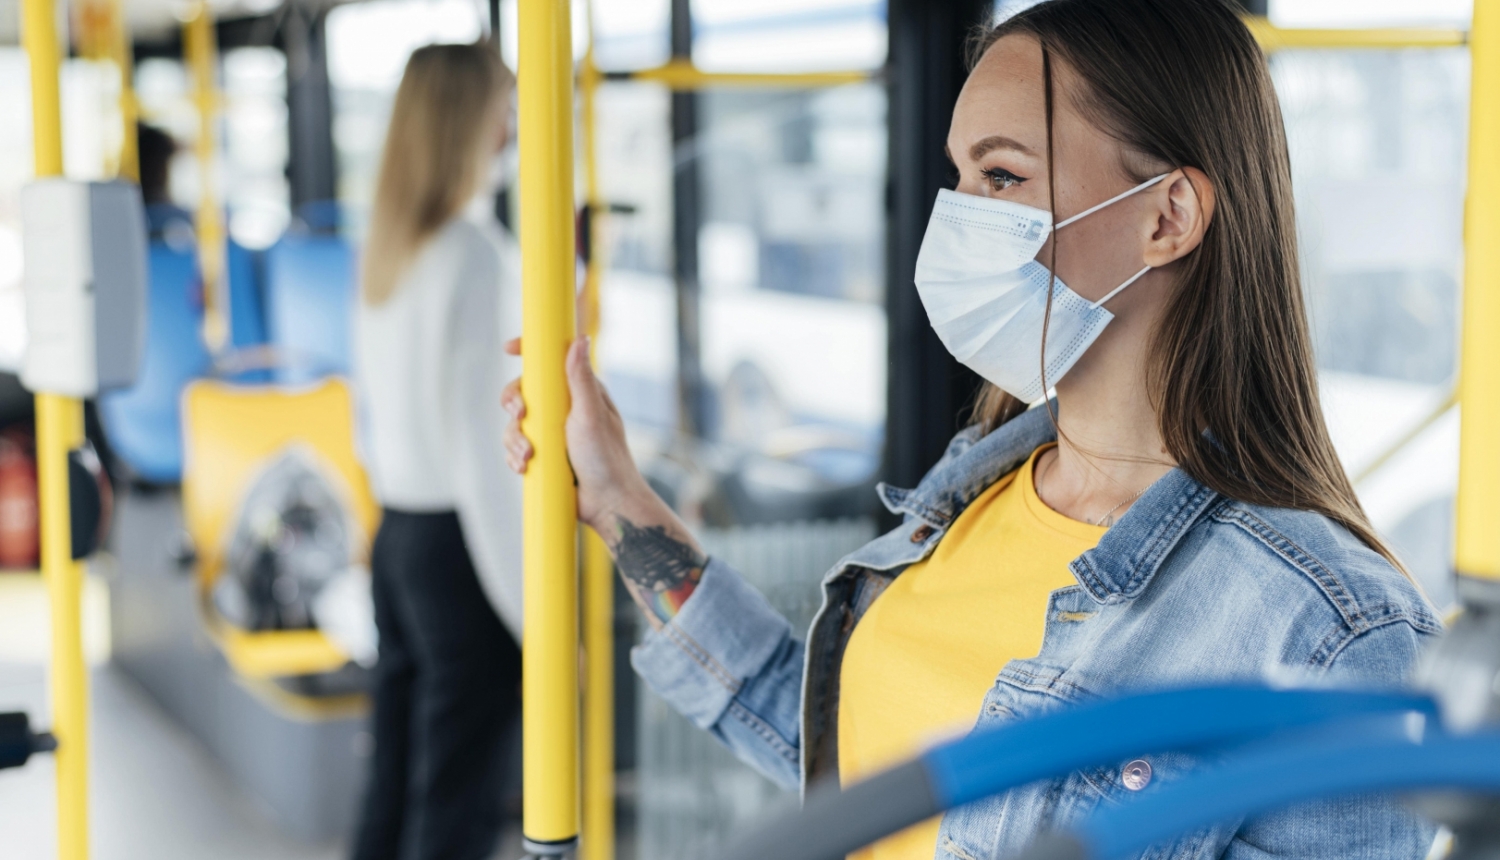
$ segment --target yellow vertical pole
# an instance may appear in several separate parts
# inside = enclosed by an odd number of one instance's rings
[[[1500,585],[1500,477],[1500,341],[1500,229],[1500,133],[1500,1],[1475,0],[1470,40],[1472,71],[1467,193],[1464,235],[1465,257],[1459,397],[1461,408],[1460,473],[1457,496],[1456,569],[1461,576]]]
[[[59,744],[56,754],[56,775],[59,860],[86,860],[88,853],[88,687],[81,635],[81,598],[83,565],[72,560],[67,455],[83,440],[83,410],[79,399],[48,393],[36,393],[36,427],[41,526],[41,563],[49,597],[51,621],[50,682],[54,732]],[[32,93],[35,175],[39,178],[63,175],[59,77],[60,53],[53,0],[23,0],[23,43],[29,58]]]
[[[133,87],[133,51],[128,22],[124,13],[124,0],[107,0],[111,24],[109,36],[109,51],[120,76],[119,108],[122,125],[122,137],[116,165],[116,172],[118,177],[139,183],[139,157],[137,133],[139,110]]]
[[[117,103],[121,124],[118,148],[106,153],[104,174],[138,182],[138,152],[136,128],[137,110],[133,88],[133,54],[124,17],[123,0],[87,0],[78,7],[78,44],[81,55],[92,61],[111,64],[118,75],[120,88]]]
[[[199,131],[195,148],[200,174],[200,195],[195,221],[200,273],[203,289],[203,339],[211,353],[218,353],[227,343],[229,330],[225,284],[225,230],[216,179],[217,143],[217,122],[220,103],[216,82],[217,50],[212,10],[205,0],[196,0],[184,27],[183,39],[185,58],[193,84],[193,96],[199,119]]]
[[[579,831],[579,639],[576,498],[563,429],[570,404],[564,365],[566,351],[575,334],[575,256],[573,178],[573,86],[569,0],[520,0],[518,77],[524,364],[522,384],[529,405],[522,427],[535,449],[524,483],[524,504],[523,779],[524,797],[523,834],[528,852],[555,857],[573,850]]]
[[[612,559],[602,539],[591,530],[583,530],[583,641],[586,675],[584,684],[583,785],[581,860],[615,860],[614,656],[613,649],[614,572]],[[584,226],[590,231],[584,289],[585,329],[595,345],[601,322],[600,287],[605,264],[603,221],[607,207],[600,188],[597,164],[595,98],[600,78],[590,51],[584,58],[579,79],[581,137],[585,178],[585,197],[590,217]]]

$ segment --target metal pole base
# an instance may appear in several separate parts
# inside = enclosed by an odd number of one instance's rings
[[[1417,798],[1411,803],[1416,809],[1431,818],[1447,825],[1453,833],[1453,848],[1447,856],[1448,860],[1500,860],[1500,799],[1450,793],[1438,793]]]
[[[522,846],[527,858],[531,860],[553,860],[573,854],[578,846],[577,836],[567,840],[551,841],[536,841],[523,836],[522,841]]]
[[[1446,635],[1425,655],[1417,674],[1417,686],[1431,693],[1440,702],[1444,722],[1451,731],[1468,731],[1500,722],[1500,583],[1460,576],[1459,592],[1463,602],[1463,611]]]
[[[1471,731],[1500,723],[1500,582],[1459,576],[1459,594],[1465,607],[1449,631],[1424,657],[1417,674],[1417,685],[1433,694],[1442,707],[1443,721],[1454,731]],[[1410,805],[1429,817],[1448,826],[1454,834],[1454,846],[1449,860],[1500,860],[1500,799],[1440,793],[1413,798]]]

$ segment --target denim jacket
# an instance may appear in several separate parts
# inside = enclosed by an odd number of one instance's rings
[[[975,709],[978,730],[1120,691],[1228,681],[1391,687],[1403,682],[1424,644],[1442,628],[1423,596],[1402,574],[1339,525],[1313,512],[1248,505],[1222,496],[1175,469],[1149,488],[1092,549],[1070,563],[1077,583],[1051,593],[1040,655],[998,666],[995,683]],[[1034,449],[1055,437],[1045,410],[1033,409],[982,438],[974,427],[960,434],[914,491],[881,486],[883,503],[905,517],[902,525],[841,560],[823,579],[823,603],[804,644],[765,599],[724,564],[711,560],[697,589],[670,624],[648,635],[631,656],[634,667],[667,702],[771,778],[790,788],[838,773],[837,715],[842,657],[854,627],[873,602],[905,568],[929,555],[964,508],[990,484],[1021,465]],[[1392,799],[1365,797],[1321,802],[1251,820],[1227,822],[1147,851],[1150,858],[1424,858],[1434,835],[1432,828]],[[1040,832],[1075,824],[1101,803],[1115,803],[1149,783],[1177,778],[1194,763],[1170,752],[1131,761],[1129,780],[1122,762],[1031,785],[947,813],[935,848],[937,860],[991,860],[1022,849]]]

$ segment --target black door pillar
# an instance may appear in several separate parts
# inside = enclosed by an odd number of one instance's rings
[[[331,89],[327,63],[325,10],[295,1],[289,6],[282,35],[287,61],[287,96],[289,115],[290,154],[288,172],[292,210],[296,212],[307,202],[337,199],[337,167],[332,135]]]
[[[692,90],[678,90],[671,93],[671,128],[673,148],[673,229],[677,324],[677,366],[678,430],[685,437],[700,437],[706,430],[705,402],[701,360],[701,326],[698,242],[700,199],[699,166],[695,145],[698,128],[697,105],[698,93]],[[690,62],[693,31],[690,0],[671,0],[671,50],[673,60]]]
[[[952,358],[931,328],[913,283],[916,258],[938,189],[952,186],[953,171],[944,150],[953,107],[967,74],[964,52],[977,27],[987,19],[993,9],[990,0],[889,0],[889,142],[887,274],[888,354],[888,395],[883,480],[899,486],[912,487],[936,461],[965,416],[978,389],[979,378]]]

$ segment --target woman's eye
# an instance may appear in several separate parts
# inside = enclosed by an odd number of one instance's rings
[[[993,191],[1001,191],[1020,184],[1027,180],[1001,168],[989,168],[982,171],[983,175]]]

